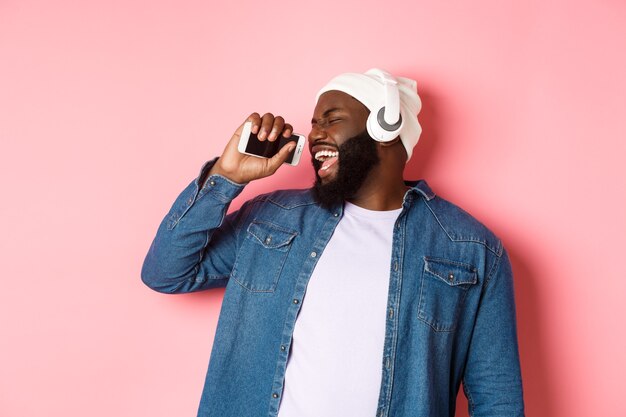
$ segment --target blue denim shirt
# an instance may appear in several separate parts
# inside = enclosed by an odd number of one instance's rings
[[[204,417],[272,417],[278,414],[293,330],[309,279],[343,213],[341,206],[328,210],[315,203],[310,190],[277,191],[259,196],[243,204],[239,210],[226,215],[230,203],[244,188],[219,175],[210,176],[201,187],[213,160],[203,165],[199,176],[183,190],[162,222],[143,264],[142,281],[151,288],[162,293],[183,293],[221,287],[226,287],[198,415]],[[456,397],[462,381],[471,416],[515,417],[524,416],[516,327],[513,281],[509,259],[499,239],[465,211],[435,195],[425,181],[417,181],[405,194],[402,209],[394,228],[382,370],[377,417],[441,417],[454,415]]]

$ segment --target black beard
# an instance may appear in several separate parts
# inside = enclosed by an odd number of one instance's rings
[[[312,156],[312,161],[316,174],[316,180],[313,187],[313,194],[316,200],[322,207],[329,208],[341,204],[345,201],[355,196],[372,170],[380,161],[377,151],[376,141],[370,137],[366,130],[361,133],[347,140],[338,148],[339,154],[339,167],[336,177],[323,185],[320,177],[317,172],[323,164]]]

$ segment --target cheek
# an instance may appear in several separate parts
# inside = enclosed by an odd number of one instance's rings
[[[337,146],[340,146],[347,141],[352,138],[358,135],[359,131],[353,128],[347,129],[346,128],[340,129],[338,128],[333,131],[329,131],[328,134],[333,140]]]

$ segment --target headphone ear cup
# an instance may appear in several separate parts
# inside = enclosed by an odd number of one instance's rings
[[[403,125],[403,120],[400,113],[400,120],[393,126],[391,130],[387,130],[392,127],[387,124],[387,129],[383,128],[379,119],[384,123],[384,121],[382,117],[384,113],[384,106],[375,111],[371,111],[366,122],[366,127],[369,135],[375,140],[379,142],[389,142],[397,137]]]
[[[379,142],[383,141],[382,134],[382,128],[378,124],[376,118],[376,113],[378,112],[371,111],[369,116],[366,122],[366,126],[368,134],[375,140]]]

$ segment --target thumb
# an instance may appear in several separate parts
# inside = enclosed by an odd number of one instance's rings
[[[272,174],[286,161],[289,156],[290,152],[294,150],[296,146],[295,142],[291,141],[280,149],[278,153],[268,160],[268,167]]]

